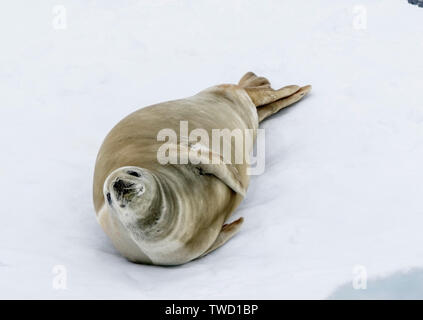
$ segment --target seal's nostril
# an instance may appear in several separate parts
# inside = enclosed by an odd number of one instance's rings
[[[117,192],[122,192],[125,187],[125,185],[123,181],[119,179],[113,184],[113,189]]]
[[[111,204],[112,206],[112,201],[110,193],[107,193],[106,198],[107,196],[107,200],[110,206]]]
[[[113,189],[119,194],[125,194],[129,192],[130,190],[134,185],[135,184],[121,179],[118,179],[113,185]]]
[[[126,173],[132,176],[138,177],[142,177],[141,176],[138,172],[133,171],[129,171]]]

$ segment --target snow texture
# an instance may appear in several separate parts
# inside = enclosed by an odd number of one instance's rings
[[[423,68],[423,9],[400,0],[332,1],[157,0],[153,1],[108,0],[14,1],[0,2],[0,176],[1,212],[0,235],[0,298],[96,298],[247,299],[401,298],[406,297],[423,298],[423,231],[423,104],[422,76]],[[157,267],[132,264],[119,255],[96,222],[92,201],[92,178],[96,154],[104,137],[117,121],[138,108],[160,102],[189,96],[215,84],[236,82],[248,70],[268,78],[275,87],[291,84],[313,84],[312,94],[301,102],[266,121],[266,171],[261,175],[253,177],[246,198],[233,216],[246,218],[241,232],[223,247],[204,258],[179,267]],[[351,284],[356,265],[364,266],[368,276],[367,290],[354,291]],[[61,8],[66,8],[67,29],[60,29]],[[66,269],[66,290],[56,282],[64,275],[60,265]]]

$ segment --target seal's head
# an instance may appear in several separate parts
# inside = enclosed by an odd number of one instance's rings
[[[153,213],[160,201],[160,194],[157,182],[155,178],[149,170],[132,166],[128,166],[119,168],[112,172],[107,178],[104,184],[103,190],[105,201],[111,211],[122,223],[128,230],[139,230],[139,226],[148,223],[154,217]]]

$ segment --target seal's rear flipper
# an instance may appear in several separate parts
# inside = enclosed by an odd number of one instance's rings
[[[262,77],[258,77],[257,75],[252,72],[247,72],[240,80],[238,84],[242,87],[245,88],[252,88],[256,87],[265,88],[271,88],[271,85],[267,78]]]
[[[301,88],[299,91],[292,95],[283,99],[278,100],[272,103],[257,108],[259,122],[260,122],[284,108],[289,106],[297,102],[303,98],[311,89],[310,85]]]
[[[237,220],[229,224],[224,224],[220,233],[215,241],[211,247],[204,253],[200,256],[202,257],[213,251],[218,248],[224,244],[238,232],[243,222],[243,218],[242,217]]]
[[[300,87],[296,85],[292,85],[286,86],[277,90],[272,89],[270,83],[266,78],[256,76],[253,72],[248,72],[243,76],[239,82],[239,85],[244,88],[256,107],[262,106],[273,102],[290,96],[300,90]]]
[[[239,82],[239,84],[247,93],[256,107],[258,112],[259,122],[286,107],[298,101],[306,95],[311,90],[311,86],[302,87],[295,85],[289,85],[277,90],[272,89],[270,83],[266,78],[256,76],[253,72],[248,72],[243,76]]]

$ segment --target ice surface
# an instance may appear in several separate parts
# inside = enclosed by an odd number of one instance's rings
[[[67,29],[55,29],[52,23],[57,14],[56,1],[18,1],[2,2],[0,10],[0,189],[1,197],[0,246],[0,298],[191,298],[195,299],[236,298],[355,298],[358,293],[351,288],[355,265],[365,266],[369,277],[367,297],[423,297],[423,292],[411,284],[410,279],[421,279],[421,271],[403,274],[402,270],[423,267],[423,168],[423,74],[422,9],[399,0],[365,1],[362,8],[353,0],[282,1],[164,0],[157,1],[61,0],[67,11]],[[179,267],[168,268],[137,265],[128,262],[117,253],[96,222],[91,195],[93,167],[97,151],[105,135],[119,119],[140,107],[163,101],[189,96],[215,84],[236,82],[248,70],[267,77],[275,87],[291,84],[313,84],[312,94],[302,102],[266,121],[266,173],[253,177],[246,199],[232,218],[244,216],[245,222],[241,232],[222,248],[202,259]],[[66,290],[58,290],[54,271],[57,264],[66,267]],[[384,285],[379,282],[380,277],[401,285]],[[363,13],[367,13],[367,28],[363,28]]]
[[[405,270],[383,277],[382,276],[375,279],[371,279],[363,289],[358,289],[361,285],[357,285],[356,289],[349,283],[337,289],[329,298],[332,299],[390,299],[388,300],[397,299],[407,299],[409,300],[422,299],[423,295],[423,269],[419,268],[415,268],[417,269]]]

